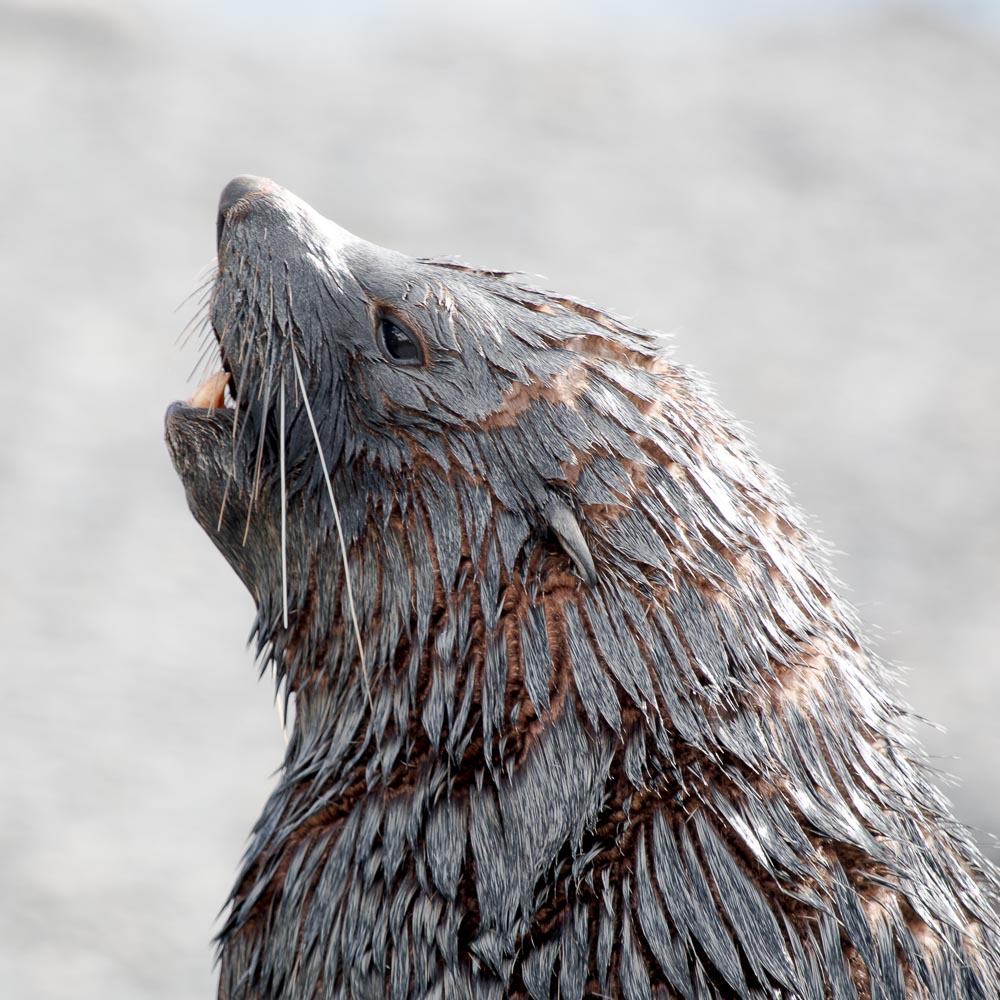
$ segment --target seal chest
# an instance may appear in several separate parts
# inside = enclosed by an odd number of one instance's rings
[[[848,608],[836,594],[821,552],[778,483],[693,374],[664,355],[656,338],[571,299],[539,292],[502,273],[407,257],[352,237],[270,180],[241,176],[224,189],[218,217],[219,264],[209,311],[223,370],[167,414],[167,442],[193,513],[257,600],[256,644],[297,708],[280,780],[254,830],[220,936],[221,998],[296,997],[994,997],[1000,994],[1000,930],[994,909],[998,879],[929,781],[904,711],[892,698]]]

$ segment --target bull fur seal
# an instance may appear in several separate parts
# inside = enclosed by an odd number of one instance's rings
[[[218,215],[218,271],[209,309],[224,372],[167,413],[167,441],[193,513],[257,600],[257,649],[298,706],[279,783],[253,833],[220,936],[220,997],[563,997],[806,998],[997,997],[1000,993],[999,879],[931,785],[904,711],[884,689],[881,664],[865,647],[852,612],[836,594],[823,555],[776,480],[692,373],[664,357],[654,337],[570,299],[542,293],[503,273],[407,257],[354,238],[268,179],[238,177],[224,189]]]

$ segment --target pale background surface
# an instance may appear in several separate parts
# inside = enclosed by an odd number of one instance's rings
[[[1000,833],[1000,462],[1000,37],[987,5],[941,3],[927,13],[870,3],[798,3],[794,22],[773,2],[754,20],[737,3],[681,4],[654,20],[652,3],[631,2],[615,17],[593,2],[575,24],[567,2],[540,20],[526,1],[478,19],[445,2],[419,8],[382,0],[373,16],[358,1],[312,22],[304,4],[276,24],[245,2],[224,4],[199,25],[189,2],[167,19],[102,2],[0,3],[0,401],[0,616],[3,705],[0,715],[0,983],[7,998],[180,998],[212,995],[212,925],[283,750],[271,698],[242,645],[252,619],[249,597],[189,515],[161,438],[166,403],[187,394],[199,351],[174,344],[194,306],[181,304],[213,258],[215,200],[224,182],[241,171],[271,175],[360,236],[403,250],[544,274],[542,284],[626,313],[639,324],[674,332],[678,356],[704,370],[839,553],[835,565],[887,659],[909,667],[907,699],[950,732],[922,734],[963,784],[950,792],[962,819]]]

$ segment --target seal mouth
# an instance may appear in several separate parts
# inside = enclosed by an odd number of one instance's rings
[[[186,402],[187,407],[206,411],[225,410],[235,411],[240,409],[235,369],[227,354],[226,338],[214,310],[210,310],[211,326],[219,356],[220,368],[202,380]],[[216,242],[218,257],[218,273],[216,279],[216,295],[225,267],[222,250],[227,226],[239,221],[247,214],[247,209],[254,200],[273,193],[276,186],[270,179],[241,174],[227,184],[220,197],[216,226]]]

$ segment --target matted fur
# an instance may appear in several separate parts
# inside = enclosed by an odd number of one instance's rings
[[[866,649],[851,611],[836,594],[823,554],[779,484],[694,374],[666,357],[656,338],[579,303],[537,291],[504,274],[409,258],[350,237],[272,182],[241,178],[225,194],[211,318],[236,402],[227,409],[170,408],[167,438],[193,512],[256,597],[258,650],[297,705],[281,779],[255,828],[220,937],[220,998],[282,997],[994,997],[1000,995],[1000,934],[994,909],[997,878],[930,783],[903,709],[886,690],[885,667]],[[387,314],[421,339],[425,364],[398,367],[380,350],[374,328]]]

